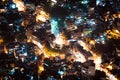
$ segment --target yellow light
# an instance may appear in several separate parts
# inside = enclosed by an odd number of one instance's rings
[[[107,35],[108,38],[112,38],[116,39],[120,38],[120,31],[116,29],[111,29],[113,30],[108,30],[106,31]]]
[[[49,18],[50,18],[48,13],[47,13],[41,9],[42,10],[38,10],[36,18],[36,21],[39,22],[39,21],[44,22],[47,20],[49,20]]]
[[[1,37],[0,39],[0,43],[1,45],[4,41]]]
[[[8,51],[7,49],[5,45],[4,47],[4,51],[7,55]]]
[[[49,56],[54,57],[59,56],[59,51],[58,51],[46,46],[44,46],[43,49],[44,52],[46,57],[51,57]]]
[[[2,0],[2,2],[5,2],[5,0]]]
[[[82,47],[87,51],[91,52],[92,56],[91,58],[89,58],[90,60],[94,60],[94,63],[95,63],[95,67],[97,70],[104,71],[106,74],[108,76],[109,80],[119,80],[113,74],[111,74],[108,69],[111,69],[113,68],[112,65],[110,64],[107,67],[103,68],[101,63],[102,63],[102,58],[101,58],[101,55],[99,53],[96,54],[95,52],[91,51],[87,46],[87,44],[84,42],[83,41],[79,41],[79,44],[81,44]],[[107,69],[107,68],[109,68]],[[98,55],[99,54],[99,55]]]
[[[112,65],[107,65],[109,66],[105,67],[111,70],[113,69]]]
[[[37,18],[37,21],[36,19],[37,23],[39,19],[41,21],[44,22],[47,20],[43,17],[45,16],[39,15],[35,18]]]
[[[95,41],[93,39],[92,41],[91,39],[90,44],[95,45]]]
[[[104,71],[105,72],[109,79],[110,80],[118,80],[114,75],[110,73],[107,69],[101,68],[103,72]]]
[[[43,72],[44,70],[44,68],[41,64],[38,68],[38,72],[39,74]]]
[[[118,15],[118,18],[120,18],[120,12]]]
[[[112,17],[117,18],[117,15],[115,14],[112,15],[114,16]]]
[[[30,42],[32,41],[29,39],[27,39],[28,44]]]
[[[119,31],[117,30],[114,31],[117,33],[119,33]]]
[[[18,11],[23,11],[23,13],[26,9],[26,8],[23,1],[21,0],[13,0],[13,1],[16,5],[16,6],[18,9]]]

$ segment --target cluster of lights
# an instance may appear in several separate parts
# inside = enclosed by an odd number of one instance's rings
[[[84,0],[80,3],[85,4],[89,3],[88,2],[88,0]]]
[[[105,72],[108,77],[109,75],[109,79],[112,80],[118,80],[117,78],[108,71],[108,69],[112,70],[113,68],[113,66],[111,65],[107,65],[107,66],[103,68],[101,63],[102,63],[101,55],[98,55],[98,53],[96,53],[90,50],[87,44],[84,42],[80,40],[79,39],[78,44],[81,45],[84,49],[84,50],[88,51],[92,53],[92,57],[88,58],[92,60],[93,60],[96,66],[95,66],[97,70],[100,70]],[[57,44],[61,46],[61,50],[63,48],[63,44],[64,45],[69,41],[67,40],[60,34],[58,26],[58,21],[54,19],[51,19],[51,28],[52,26],[51,30],[52,32],[56,37],[57,38],[53,41],[56,45]],[[32,40],[31,38],[31,42],[34,43],[37,47],[38,45],[39,50],[40,50],[44,53],[46,57],[47,57],[53,56],[52,57],[60,56],[59,53],[59,51],[55,50],[52,49],[46,46],[43,46],[39,41],[34,38]],[[36,10],[36,22],[47,22],[45,21],[50,20],[50,15],[42,9],[41,8]],[[14,0],[12,1],[16,4],[12,4],[11,6],[14,10],[17,6],[18,10],[19,11],[25,11],[26,9],[26,8],[23,2],[21,1],[23,0]],[[81,52],[73,50],[73,53],[71,53],[75,56],[74,59],[76,61],[81,62],[83,63],[87,61],[85,57]],[[111,30],[113,31],[110,30],[106,31],[107,35],[109,35],[113,38],[114,37],[118,38],[120,37],[120,33],[119,30],[115,29]],[[98,39],[94,40],[90,40],[90,44],[95,45],[95,43],[103,42],[101,43],[104,44],[105,42],[105,38],[104,36],[100,36]],[[85,20],[80,17],[78,17],[75,22],[76,25],[80,24],[84,22],[84,21]],[[86,23],[92,26],[96,24],[94,19],[90,19],[92,20],[87,20]],[[40,72],[44,71],[44,69],[43,64],[40,64],[38,68],[38,73],[42,73]],[[98,4],[104,6],[105,6],[105,3],[99,3],[101,2],[97,0],[97,6]],[[53,5],[57,4],[57,1],[55,0],[51,0],[52,4]],[[22,46],[21,52],[25,54],[22,55],[27,56],[27,53],[23,51],[24,46],[23,48]],[[89,1],[85,0],[80,3],[84,4],[87,4],[88,2]],[[58,73],[61,75],[65,74],[63,72],[59,70]],[[4,49],[5,53],[9,53],[8,52],[6,48],[6,46]],[[75,17],[71,15],[69,18],[73,19]],[[4,42],[2,41],[4,40],[0,39],[0,44]],[[11,70],[11,72],[14,72],[14,70]],[[84,34],[83,34],[80,36],[84,36]],[[30,42],[30,38],[29,40],[28,38],[29,41],[27,42]],[[119,14],[118,18],[120,16]],[[74,27],[77,28],[77,26]],[[89,34],[91,32],[90,30]],[[36,61],[36,58],[35,59]]]
[[[119,39],[120,37],[120,31],[116,29],[111,29],[113,30],[108,30],[106,31],[108,39],[112,39],[111,38],[115,39]]]
[[[96,69],[102,71],[104,71],[108,77],[109,80],[118,80],[115,76],[108,71],[108,69],[112,70],[113,69],[112,64],[107,65],[105,68],[103,68],[101,62],[102,64],[102,59],[100,54],[99,53],[95,53],[89,49],[90,48],[86,46],[88,45],[82,41],[79,41],[81,45],[82,47],[83,45],[83,47],[86,51],[90,51],[91,52],[93,56],[88,59],[94,60],[95,66]]]
[[[14,0],[12,1],[16,4],[11,6],[14,8],[16,8],[17,6],[18,10],[19,11],[23,11],[23,13],[26,9],[26,5],[25,7],[24,2],[21,1],[23,0]]]
[[[38,22],[42,21],[40,22],[46,22],[44,21],[49,20],[50,17],[48,13],[47,13],[42,9],[37,10],[37,11],[36,15],[37,13],[36,20]]]

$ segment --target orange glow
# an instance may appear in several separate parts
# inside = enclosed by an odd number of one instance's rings
[[[22,20],[21,26],[25,26],[25,22],[23,21]]]
[[[93,59],[95,64],[95,67],[97,70],[101,70],[101,64],[102,62],[101,55],[98,55],[94,54],[92,58]]]
[[[7,49],[5,45],[4,47],[4,51],[7,55],[8,51]]]
[[[95,63],[95,67],[97,70],[104,71],[106,74],[108,76],[109,80],[119,80],[112,74],[108,71],[108,69],[112,70],[113,67],[112,66],[111,64],[107,66],[104,68],[103,68],[101,63],[102,63],[102,58],[101,58],[101,55],[97,53],[97,54],[90,50],[89,47],[88,48],[86,43],[82,41],[79,41],[79,43],[86,50],[91,52],[93,56],[89,59],[94,60],[94,63]],[[107,69],[107,68],[109,68]]]
[[[105,72],[109,79],[110,80],[118,80],[114,75],[110,73],[107,69],[101,68],[103,72],[104,71]]]
[[[44,53],[45,57],[51,57],[49,56],[55,57],[59,55],[59,51],[57,51],[51,48],[44,45],[44,46],[36,39],[38,38],[32,37],[32,38],[31,42],[35,44],[39,49],[36,50],[39,50],[38,53],[39,51]]]
[[[113,66],[112,65],[108,65],[105,67],[111,70],[113,69]]]
[[[30,42],[32,41],[29,39],[27,39],[28,44]]]
[[[42,9],[41,9],[37,11],[36,21],[39,22],[39,21],[44,22],[47,20],[49,20],[50,17],[48,13],[47,13]]]
[[[6,12],[8,10],[4,9],[0,9],[0,13]]]
[[[38,73],[41,74],[44,70],[44,68],[42,64],[40,65],[39,65],[38,69]]]
[[[95,41],[93,40],[91,40],[90,43],[91,45],[95,45]]]
[[[11,67],[15,67],[15,64],[13,63],[10,64]]]
[[[2,0],[2,2],[5,2],[5,0]]]
[[[118,15],[118,18],[120,18],[120,12]]]
[[[24,6],[24,2],[21,1],[23,0],[13,0],[13,1],[16,5],[16,6],[18,9],[18,11],[23,11],[23,13],[26,9],[25,4]]]
[[[116,39],[120,38],[120,31],[114,28],[115,29],[109,30],[106,31],[107,35],[108,38],[112,38]]]
[[[4,42],[4,41],[1,37],[0,40],[0,44]]]
[[[43,51],[45,55],[45,57],[54,57],[59,56],[59,51],[55,50],[51,48],[49,48],[46,46],[44,46],[43,49]]]

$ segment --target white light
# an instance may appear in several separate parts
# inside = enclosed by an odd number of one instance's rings
[[[27,56],[27,52],[26,52],[22,55]]]
[[[100,0],[97,0],[96,3],[97,6],[100,2]]]
[[[99,36],[102,38],[103,38],[103,35]]]
[[[59,69],[58,74],[63,75],[64,73],[64,71],[60,71]]]
[[[83,4],[87,4],[89,2],[86,0],[81,2]]]
[[[82,32],[81,36],[83,37],[84,35]]]
[[[114,31],[117,33],[119,33],[119,31],[117,30]]]
[[[15,6],[17,5],[13,4],[10,6],[14,9],[17,7]]]
[[[9,26],[13,26],[12,22],[10,25],[9,23]]]
[[[51,4],[53,7],[56,3],[57,5],[57,0],[51,0]]]
[[[55,0],[51,0],[52,2],[57,3],[57,1]]]
[[[78,41],[74,39],[69,39],[71,40],[67,40],[70,41]]]
[[[105,44],[105,41],[102,41],[102,44]]]

